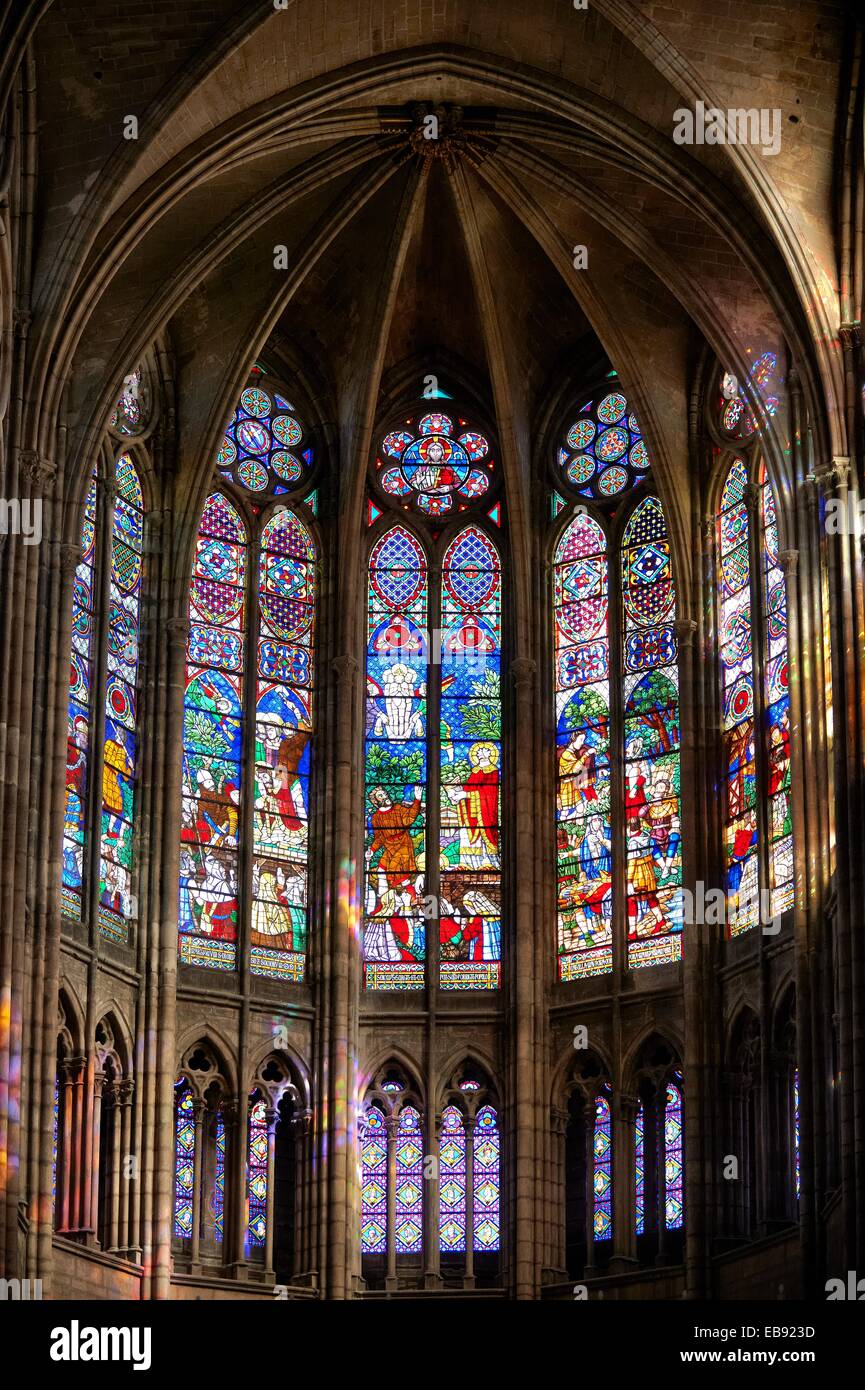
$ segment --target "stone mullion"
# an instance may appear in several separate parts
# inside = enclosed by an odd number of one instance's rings
[[[551,1141],[548,1190],[549,1194],[549,1207],[554,1217],[550,1237],[550,1268],[553,1275],[566,1275],[565,1232],[566,1202],[566,1135],[568,1120],[567,1108],[553,1106],[550,1115]]]
[[[200,1263],[201,1224],[203,1200],[204,1147],[206,1104],[201,1097],[196,1096],[193,1102],[193,1125],[194,1129],[193,1172],[192,1223],[190,1257],[193,1268]]]
[[[438,1227],[439,1201],[439,1118],[434,1112],[437,1089],[437,1013],[440,970],[441,873],[440,869],[441,819],[441,704],[442,654],[444,643],[442,608],[442,571],[440,559],[436,558],[428,567],[428,621],[426,721],[425,858],[425,891],[435,904],[434,915],[425,920],[426,1037],[425,1080],[427,1101],[424,1128],[427,1154],[435,1159],[432,1179],[423,1181],[424,1205],[425,1287],[437,1287],[440,1283],[440,1247]]]
[[[129,1184],[132,1165],[129,1161],[132,1156],[130,1152],[133,1082],[127,1078],[119,1083],[117,1095],[118,1110],[115,1121],[118,1148],[117,1153],[115,1215],[115,1239],[118,1250],[128,1254],[134,1242],[129,1237],[131,1194]]]
[[[595,1127],[597,1120],[597,1095],[592,1091],[586,1095],[584,1106],[585,1123],[584,1128],[585,1156],[585,1231],[586,1253],[584,1277],[593,1277],[597,1272],[595,1267],[594,1216],[594,1176],[595,1166],[594,1149]]]
[[[98,1234],[99,1186],[102,1134],[102,1097],[106,1079],[103,1070],[94,1068],[91,1091],[92,1099],[92,1129],[90,1162],[86,1174],[85,1200],[88,1212],[86,1224],[96,1238]],[[106,1164],[106,1181],[110,1183],[111,1179],[110,1165]]]
[[[266,1222],[264,1256],[264,1269],[266,1274],[272,1274],[274,1267],[275,1226],[276,1213],[275,1190],[275,1155],[277,1111],[274,1106],[268,1105],[266,1111],[267,1135],[266,1214]]]
[[[387,1140],[387,1216],[386,1289],[393,1291],[397,1286],[396,1247],[396,1202],[398,1117],[390,1114],[385,1121]]]
[[[635,1219],[636,1204],[635,1145],[635,1126],[639,1101],[637,1096],[620,1093],[617,1098],[614,1093],[612,1106],[613,1182],[613,1256],[610,1272],[626,1272],[636,1264],[636,1242]]]

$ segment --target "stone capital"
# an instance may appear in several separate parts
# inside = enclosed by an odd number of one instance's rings
[[[77,543],[62,543],[59,548],[59,557],[61,572],[65,577],[74,573],[82,557],[82,546]]]
[[[528,693],[533,686],[536,674],[536,663],[530,658],[520,657],[512,661],[510,669],[512,677],[519,693]]]
[[[697,631],[697,624],[694,619],[686,618],[676,619],[674,624],[674,628],[679,645],[687,647],[692,645]]]
[[[798,571],[798,563],[799,553],[797,549],[789,549],[779,552],[779,558],[785,574],[789,579],[795,577]]]
[[[19,472],[24,473],[36,489],[43,490],[52,483],[57,474],[57,465],[55,461],[30,449],[18,449],[17,454],[17,461]]]
[[[165,624],[165,629],[171,649],[185,648],[191,626],[187,619],[176,618],[168,620]]]
[[[358,663],[354,656],[347,654],[341,654],[332,659],[331,665],[339,685],[351,683],[355,678],[358,668]]]

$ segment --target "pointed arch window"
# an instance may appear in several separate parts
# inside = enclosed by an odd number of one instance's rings
[[[751,485],[747,460],[736,457],[730,464],[722,491],[718,518],[719,584],[719,641],[722,693],[723,756],[727,775],[724,820],[724,850],[729,936],[738,936],[761,920],[775,918],[793,905],[793,862],[790,776],[789,683],[785,576],[780,561],[774,492],[763,462],[758,463],[756,484]],[[761,902],[761,882],[767,886],[766,910]]]
[[[408,527],[395,523],[374,542],[369,560],[366,684],[366,821],[364,951],[366,988],[417,990],[424,986],[429,947],[427,925],[438,926],[435,966],[442,989],[497,988],[501,955],[501,564],[498,549],[484,528],[469,523],[444,547],[440,582],[431,583],[426,548]]]
[[[559,977],[563,982],[611,971],[622,940],[623,964],[632,969],[676,961],[681,957],[681,868],[678,649],[675,625],[676,595],[665,517],[660,499],[647,491],[649,460],[636,420],[621,392],[611,391],[598,402],[587,401],[566,434],[558,455],[557,481],[563,489],[592,500],[579,504],[559,535],[553,561],[554,677],[557,754],[556,840]],[[558,516],[567,509],[567,501],[556,492],[553,511]],[[617,923],[626,924],[618,938]]]
[[[309,517],[275,499],[306,482],[312,463],[312,448],[292,453],[307,437],[284,397],[258,383],[246,389],[219,452],[216,469],[225,483],[206,500],[198,530],[190,595],[184,711],[179,947],[182,962],[227,971],[247,963],[252,975],[299,982],[305,977],[309,908],[309,823],[311,756],[315,711],[315,626],[319,555],[312,529],[311,493]]]
[[[638,1077],[636,1110],[634,1123],[635,1231],[638,1238],[638,1254],[642,1260],[666,1256],[679,1248],[685,1215],[684,1170],[684,1089],[681,1070],[667,1045],[657,1040],[644,1049],[645,1064]]]
[[[141,657],[141,597],[145,509],[139,471],[131,453],[124,450],[114,459],[111,478],[103,485],[95,467],[85,500],[80,556],[74,579],[61,903],[64,915],[85,921],[94,911],[101,935],[124,945],[137,914],[134,883],[135,794],[139,756],[139,669]]]

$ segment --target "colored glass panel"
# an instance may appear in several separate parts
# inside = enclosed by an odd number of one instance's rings
[[[800,1118],[800,1086],[798,1069],[794,1069],[793,1078],[793,1151],[794,1185],[796,1200],[800,1199],[801,1176],[800,1159],[801,1141]]]
[[[96,468],[85,498],[81,537],[81,555],[76,568],[73,587],[67,742],[66,791],[62,859],[61,902],[64,915],[80,920],[82,916],[87,812],[91,750],[90,737],[92,725],[95,550],[96,532]]]
[[[307,940],[310,766],[313,729],[314,631],[316,588],[316,547],[308,530],[293,511],[279,512],[265,527],[261,536],[258,591],[259,607],[254,782],[251,950],[251,973],[302,981]]]
[[[501,569],[497,549],[478,527],[470,526],[459,533],[445,553],[442,569],[442,599],[439,854],[441,894],[440,910],[441,986],[445,989],[495,988],[498,984],[501,947]]]
[[[554,560],[555,680],[557,747],[557,929],[560,979],[567,980],[608,972],[612,967],[612,847],[610,769],[610,714],[608,604],[608,570],[605,535],[600,525],[586,513],[577,513],[560,539]]]
[[[684,1202],[684,1171],[682,1093],[679,1082],[671,1082],[667,1086],[664,1119],[665,1203],[665,1223],[668,1230],[678,1229],[683,1225]]]
[[[387,1250],[387,1146],[385,1117],[377,1107],[372,1107],[365,1116],[361,1134],[361,1194],[362,1202],[361,1247],[363,1254],[384,1254]]]
[[[294,414],[294,407],[276,392],[255,384],[244,390],[217,453],[216,467],[225,478],[252,495],[258,501],[284,493],[297,486],[309,473],[313,460],[313,451],[307,446],[304,428]]]
[[[759,879],[757,841],[754,687],[752,616],[751,536],[747,498],[748,481],[746,463],[738,458],[731,466],[723,489],[719,521],[719,549],[721,569],[719,646],[722,675],[722,731],[726,777],[724,808],[726,885],[729,935],[736,935],[757,923],[759,909]]]
[[[473,1153],[473,1227],[474,1249],[476,1253],[491,1253],[499,1250],[501,1233],[500,1220],[501,1199],[500,1184],[500,1138],[495,1110],[489,1105],[480,1108],[476,1118]]]
[[[215,1124],[215,1151],[214,1180],[211,1198],[212,1226],[215,1240],[219,1243],[223,1241],[224,1230],[225,1196],[226,1131],[221,1107],[217,1112]]]
[[[646,1213],[645,1204],[645,1111],[642,1101],[638,1105],[635,1122],[635,1228],[637,1236],[644,1234]]]
[[[440,1144],[440,1249],[445,1254],[463,1252],[466,1247],[466,1139],[462,1114],[456,1106],[449,1106],[443,1111]]]
[[[179,922],[181,959],[187,963],[222,969],[235,969],[238,907],[238,830],[241,800],[243,686],[246,602],[247,536],[237,509],[221,494],[213,493],[206,502],[198,534],[190,596],[184,711]]]
[[[399,1113],[396,1146],[396,1213],[395,1246],[397,1254],[421,1253],[423,1237],[423,1140],[420,1114],[413,1106],[403,1106]]]
[[[675,626],[675,591],[665,519],[659,499],[651,495],[640,502],[631,515],[623,537],[621,555],[624,662],[625,815],[627,848],[628,967],[638,968],[674,961],[681,958],[681,866],[678,665]]]
[[[193,1097],[191,1089],[186,1081],[182,1079],[175,1084],[175,1184],[174,1207],[174,1235],[180,1238],[188,1238],[192,1235],[193,1217],[195,1145],[195,1127],[193,1111]]]
[[[613,1171],[612,1166],[612,1130],[610,1102],[607,1093],[596,1097],[593,1145],[594,1168],[593,1187],[594,1204],[593,1221],[594,1241],[604,1241],[612,1238]]]
[[[425,937],[424,901],[427,756],[427,662],[428,579],[426,558],[416,538],[399,524],[386,531],[374,545],[369,562],[367,620],[365,778],[365,888],[363,948],[366,987],[376,989],[421,989],[424,983]]]
[[[137,471],[131,457],[125,453],[116,460],[117,493],[113,516],[106,666],[105,731],[103,747],[99,903],[99,929],[112,940],[127,942],[129,921],[136,916],[132,894],[134,810],[138,744],[137,704],[140,651],[141,589],[143,537],[143,497]]]
[[[595,401],[587,402],[565,432],[557,453],[558,465],[564,479],[582,494],[602,502],[620,496],[643,480],[651,465],[647,449],[634,414],[629,412],[626,397],[616,390]]]
[[[247,1191],[248,1208],[247,1219],[247,1241],[250,1248],[264,1248],[267,1231],[268,1168],[268,1132],[267,1105],[264,1099],[256,1092],[252,1094],[249,1112],[248,1142]]]
[[[412,418],[405,421],[405,428],[389,432],[381,442],[381,452],[377,462],[380,486],[391,497],[404,498],[419,511],[429,517],[445,516],[484,495],[491,485],[494,475],[494,464],[488,440],[475,430],[458,431],[465,424],[439,412],[433,412],[416,421]]]
[[[778,527],[773,488],[763,465],[760,476],[760,498],[762,537],[762,596],[764,620],[764,700],[767,744],[768,850],[768,877],[770,896],[770,916],[774,918],[792,906],[794,897],[791,787],[788,635],[785,575],[780,563]]]

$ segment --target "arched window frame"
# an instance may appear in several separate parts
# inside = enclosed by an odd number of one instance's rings
[[[93,1172],[97,1176],[93,1202],[96,1231],[101,1248],[116,1254],[128,1254],[131,1187],[127,1161],[132,1145],[132,1100],[134,1088],[128,1041],[122,1034],[117,1019],[107,1013],[96,1026],[95,1040]]]
[[[640,1059],[634,1073],[634,1146],[633,1150],[635,1203],[633,1217],[640,1262],[656,1258],[662,1262],[680,1253],[685,1220],[685,1086],[678,1052],[662,1038],[656,1036],[647,1040],[640,1050]]]
[[[180,929],[178,947],[181,964],[239,972],[254,977],[302,985],[309,975],[311,909],[319,890],[310,849],[317,776],[315,751],[320,720],[320,658],[323,543],[317,516],[321,453],[315,446],[312,464],[284,494],[257,502],[254,494],[220,472],[218,461],[196,530],[196,544],[209,500],[220,495],[237,514],[244,533],[244,577],[241,638],[239,772],[236,846],[233,846],[237,891],[227,899],[236,903],[236,926],[234,939]],[[264,538],[270,527],[282,513],[290,513],[307,534],[314,555],[308,560],[297,559],[314,585],[310,641],[299,643],[309,652],[312,732],[300,757],[307,760],[309,772],[295,774],[288,788],[297,815],[295,784],[306,789],[306,860],[296,851],[294,859],[258,848],[258,835],[264,824],[256,816],[258,751],[265,720],[258,718],[259,682],[267,680],[259,672],[259,639],[270,640],[261,595]],[[270,903],[278,901],[289,914],[293,949],[265,945]],[[255,370],[243,390],[260,388],[273,395],[298,397],[277,378]],[[181,865],[181,904],[190,897],[197,840],[183,835],[192,859]],[[318,430],[302,396],[295,413],[303,422],[304,437],[317,446]],[[279,887],[278,874],[292,869],[292,890]],[[187,642],[187,668],[218,669],[213,665],[193,662]],[[183,795],[188,804],[196,800],[190,779],[185,780]],[[283,686],[294,696],[296,682],[274,679],[268,683]],[[274,882],[266,896],[262,884],[266,867]],[[181,906],[181,924],[193,916]]]
[[[231,1092],[222,1061],[206,1041],[198,1041],[186,1050],[179,1066],[174,1087],[174,1171],[172,1217],[172,1241],[176,1260],[193,1268],[201,1263],[221,1267],[229,1261],[232,1242],[232,1175],[235,1167],[232,1139],[234,1129],[229,1111]]]
[[[442,960],[443,919],[447,926],[455,917],[440,910],[447,905],[448,875],[441,872],[440,855],[430,855],[428,846],[441,843],[443,740],[439,729],[446,706],[442,702],[443,648],[446,644],[443,566],[453,543],[469,527],[477,528],[498,558],[498,608],[499,642],[496,658],[499,674],[498,802],[499,866],[488,874],[502,903],[503,880],[501,838],[506,831],[501,815],[501,785],[505,748],[501,672],[505,668],[507,647],[507,559],[504,533],[476,506],[431,528],[424,519],[391,506],[368,529],[365,570],[369,605],[370,566],[378,544],[396,525],[402,528],[418,547],[426,563],[424,598],[412,620],[427,631],[426,662],[413,665],[415,678],[425,668],[426,712],[423,741],[426,776],[421,811],[426,859],[422,897],[427,905],[419,916],[406,915],[409,937],[405,950],[414,951],[415,940],[423,940],[423,957],[415,963],[363,959],[365,988],[372,990],[421,990],[428,981],[448,990],[495,989],[500,986],[502,945],[501,919],[488,911],[495,901],[481,892],[474,895],[479,910],[470,924],[483,942],[484,961],[460,963]],[[364,934],[376,928],[375,916],[367,909],[376,896],[368,871],[364,878]],[[373,839],[365,771],[364,788],[365,868]],[[383,619],[384,609],[376,609],[375,623],[368,610],[365,646],[368,661],[370,636]],[[367,668],[367,725],[374,716],[374,701]],[[365,768],[372,738],[367,734],[364,753]],[[487,959],[498,949],[499,960]]]
[[[279,1248],[280,1231],[285,1217],[293,1238],[296,1234],[299,1197],[294,1179],[298,1162],[297,1141],[308,1114],[302,1110],[300,1091],[294,1079],[292,1066],[282,1054],[270,1053],[259,1065],[248,1089],[245,1131],[245,1197],[244,1256],[252,1265],[261,1267],[264,1277],[286,1273],[287,1258],[295,1251],[286,1252]],[[282,1211],[278,1203],[290,1192],[292,1199],[290,1212]],[[287,1147],[280,1143],[287,1131],[289,1142]],[[283,1172],[287,1156],[291,1172]]]
[[[472,1287],[476,1277],[492,1277],[498,1272],[498,1256],[503,1244],[502,1155],[501,1108],[499,1098],[484,1069],[469,1059],[452,1074],[439,1102],[441,1118],[438,1127],[439,1153],[439,1209],[437,1231],[443,1275],[457,1271],[466,1287]],[[449,1114],[452,1123],[444,1123]]]
[[[549,702],[554,720],[552,739],[555,749],[555,834],[557,873],[556,947],[559,981],[680,961],[682,944],[681,790],[666,799],[671,807],[668,847],[677,836],[673,878],[663,886],[660,911],[669,929],[654,936],[632,937],[629,926],[638,846],[633,842],[629,848],[627,809],[631,766],[638,766],[625,752],[627,713],[624,684],[630,679],[634,689],[655,670],[673,670],[677,686],[674,721],[679,739],[670,751],[676,754],[678,772],[680,749],[680,707],[678,694],[679,598],[666,512],[657,481],[651,474],[624,493],[611,509],[566,487],[555,474],[554,524],[550,542],[551,583],[549,593],[551,656],[546,668],[553,673]],[[602,929],[593,934],[592,945],[579,950],[563,950],[563,914],[569,906],[562,889],[573,875],[561,874],[562,833],[567,834],[567,822],[562,816],[562,789],[566,784],[561,769],[558,698],[566,689],[559,690],[557,602],[558,586],[557,570],[569,562],[557,559],[570,527],[582,513],[605,536],[605,551],[592,551],[592,558],[603,558],[607,600],[608,705],[606,741],[610,795],[609,844],[603,834],[604,851],[611,865],[602,873],[589,910],[603,922],[605,912],[610,914]],[[671,559],[673,608],[662,624],[672,631],[672,650],[659,667],[647,668],[644,676],[629,675],[624,657],[627,638],[622,570],[625,544],[634,515],[653,497],[659,502]],[[592,400],[605,390],[617,389],[615,380],[608,378],[577,400]],[[596,772],[590,772],[589,795],[596,793]],[[563,713],[574,696],[569,694],[562,707]],[[567,419],[576,416],[576,408],[569,410]],[[588,688],[597,683],[590,680],[581,684]],[[596,854],[592,863],[602,862]]]
[[[561,1130],[564,1165],[563,1181],[565,1208],[562,1217],[565,1235],[565,1256],[569,1275],[579,1277],[603,1267],[612,1255],[615,1211],[613,1127],[613,1094],[608,1069],[596,1054],[590,1053],[572,1074],[565,1088],[566,1107],[562,1115],[563,1125]]]
[[[138,854],[141,820],[138,792],[146,714],[146,648],[143,637],[151,511],[152,469],[144,440],[153,428],[153,419],[142,418],[139,432],[124,434],[111,427],[89,478],[83,501],[81,531],[82,555],[75,568],[72,647],[77,659],[71,662],[61,909],[64,917],[83,923],[117,945],[131,944],[138,917]],[[79,600],[79,581],[89,584],[89,633],[85,639],[78,628],[85,608]],[[111,611],[124,615],[122,633],[134,640],[123,654],[111,625]],[[86,693],[75,676],[76,661],[89,664],[89,688]],[[133,464],[120,481],[119,469],[126,458]],[[89,529],[93,541],[85,545]]]
[[[427,1232],[427,1205],[430,1198],[423,1168],[426,1143],[426,1108],[419,1089],[402,1066],[390,1063],[378,1071],[365,1094],[359,1119],[359,1136],[361,1171],[361,1259],[365,1273],[372,1281],[386,1279],[388,1287],[395,1287],[399,1267],[421,1268]],[[372,1111],[384,1121],[372,1131],[367,1118]],[[384,1199],[371,1200],[370,1188],[374,1181],[377,1194],[383,1187]],[[400,1197],[401,1186],[411,1189],[402,1201]],[[374,1155],[370,1152],[371,1140],[377,1146]],[[379,1151],[383,1143],[384,1162]],[[405,1126],[407,1116],[412,1127]],[[407,1151],[400,1157],[401,1147]]]
[[[794,878],[790,743],[789,638],[787,630],[786,552],[781,549],[781,528],[777,492],[771,479],[766,450],[758,434],[748,446],[723,452],[716,478],[716,574],[715,597],[723,777],[726,794],[723,815],[723,859],[725,892],[727,897],[726,936],[732,939],[758,924],[779,921],[793,906]],[[732,615],[732,598],[727,596],[725,561],[734,554],[727,537],[725,519],[735,504],[725,505],[730,481],[737,470],[742,481],[740,506],[746,519],[748,551],[747,583],[739,592],[748,601],[750,651],[740,678],[725,692],[728,664],[724,659],[727,611]],[[734,721],[733,702],[745,676],[750,676],[750,714]],[[739,801],[754,804],[750,814],[735,814]],[[773,825],[779,805],[783,807],[781,832]],[[746,873],[748,888],[742,891]]]
[[[81,1023],[69,997],[62,990],[58,1001],[56,1065],[54,1095],[53,1172],[52,1188],[53,1204],[53,1227],[57,1233],[70,1234],[84,1227],[86,1217],[82,1210],[82,1144],[83,1140],[85,1061],[81,1048]]]

